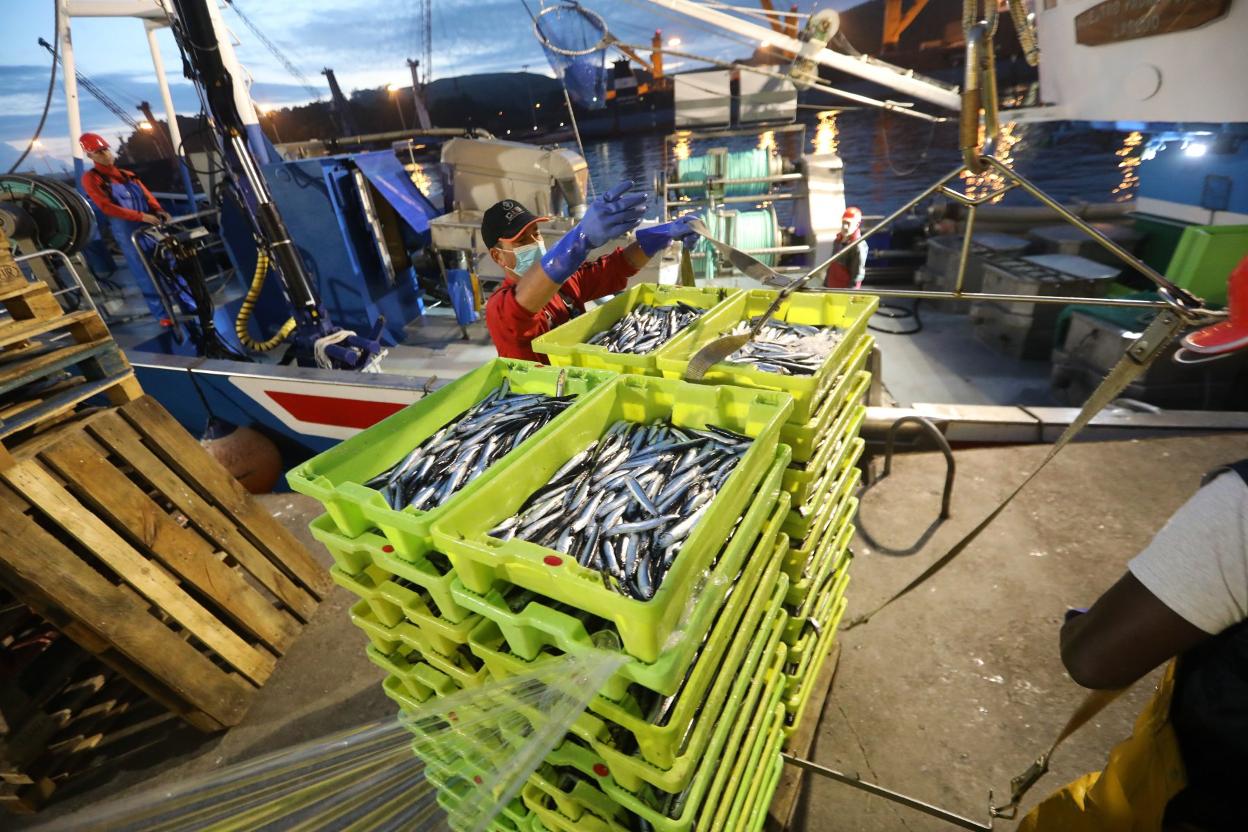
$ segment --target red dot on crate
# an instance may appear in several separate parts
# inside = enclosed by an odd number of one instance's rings
[[[596,775],[600,777],[606,777],[609,773],[608,767],[601,763],[597,763],[593,765],[593,770]]]
[[[473,780],[475,784],[480,785],[483,783],[482,778],[478,775],[474,775]]]
[[[448,718],[452,721],[457,721],[458,719],[457,713],[454,711],[448,711]]]
[[[391,545],[387,544],[382,546],[382,551],[386,553],[393,553],[395,548]]]
[[[548,555],[543,558],[545,564],[549,566],[558,566],[562,564],[562,558],[555,555]]]

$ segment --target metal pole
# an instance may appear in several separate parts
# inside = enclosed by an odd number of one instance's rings
[[[873,795],[878,796],[928,815],[955,826],[976,832],[992,832],[992,823],[984,824],[908,796],[812,762],[782,752],[782,757],[785,762],[815,774],[853,787]]]
[[[157,82],[166,116],[170,138],[173,145],[174,155],[178,162],[180,172],[190,209],[196,208],[196,198],[178,122],[155,30],[163,25],[149,20],[144,22],[145,30]]]
[[[68,126],[74,169],[75,182],[79,182],[85,171],[84,153],[79,143],[82,131],[75,60],[71,34],[71,20],[68,0],[56,0],[59,6],[59,25],[57,35],[62,66],[62,74],[66,104]]]

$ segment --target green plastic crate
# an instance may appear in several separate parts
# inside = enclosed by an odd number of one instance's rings
[[[479,616],[471,615],[457,623],[435,616],[426,607],[423,613],[413,607],[405,611],[405,619],[391,627],[387,627],[378,620],[366,601],[361,601],[350,609],[352,621],[369,635],[370,641],[383,652],[392,652],[400,642],[427,655],[435,653],[454,659],[460,647],[468,643],[468,634],[481,620]]]
[[[610,352],[604,346],[586,344],[589,338],[609,328],[639,305],[666,306],[682,302],[694,307],[712,310],[739,291],[720,287],[686,287],[650,284],[639,284],[618,295],[610,301],[577,317],[533,340],[532,347],[535,352],[546,355],[552,365],[588,368],[623,373],[659,375],[655,358],[686,340],[713,315],[720,315],[719,310],[706,312],[659,349],[645,354],[623,354]]]
[[[353,538],[376,526],[404,556],[415,557],[430,549],[428,528],[440,513],[465,498],[505,470],[527,446],[558,428],[558,423],[614,380],[613,374],[583,369],[562,370],[528,362],[500,358],[489,362],[291,470],[286,477],[292,489],[320,500],[343,534]],[[554,394],[562,374],[565,394],[583,397],[453,496],[444,505],[429,512],[390,509],[381,493],[362,484],[403,459],[412,449],[476,404],[507,379],[513,392]]]
[[[860,437],[855,437],[844,443],[830,462],[819,480],[813,488],[807,503],[799,508],[791,509],[782,529],[793,540],[805,540],[810,533],[818,528],[822,520],[820,515],[824,510],[823,498],[831,491],[837,491],[836,484],[854,468],[865,447],[865,441]]]
[[[782,731],[783,727],[784,709],[778,704],[773,712],[772,719],[768,725],[766,740],[762,747],[762,751],[753,768],[756,773],[746,788],[739,790],[738,796],[728,820],[728,829],[744,831],[750,829],[751,820],[760,804],[762,809],[761,816],[765,818],[768,803],[760,803],[766,783],[774,774],[776,763],[781,760],[780,749],[784,739]]]
[[[721,361],[708,370],[701,381],[705,384],[727,384],[769,390],[780,390],[794,395],[794,409],[788,418],[798,425],[808,423],[817,411],[817,406],[851,356],[860,348],[859,341],[866,331],[867,322],[878,306],[878,298],[871,296],[798,292],[783,302],[773,317],[802,324],[832,325],[841,329],[843,338],[818,371],[811,375],[785,375],[760,371],[749,365],[736,365]],[[690,359],[700,348],[721,335],[737,323],[763,313],[778,294],[772,290],[748,290],[726,300],[712,321],[703,322],[693,336],[662,351],[657,359],[658,366],[665,378],[683,378]]]
[[[1214,306],[1224,306],[1227,301],[1228,280],[1231,272],[1248,251],[1248,225],[1222,225],[1218,226],[1190,226],[1185,228],[1165,274],[1177,285],[1190,291]]]
[[[853,526],[838,521],[826,537],[817,560],[798,586],[791,584],[786,599],[786,610],[790,616],[790,626],[785,635],[784,642],[791,646],[796,644],[813,611],[821,590],[829,581],[835,582],[847,568],[852,556],[849,552],[849,545],[855,533]]]
[[[785,472],[784,489],[792,495],[792,502],[795,507],[805,505],[813,494],[821,476],[825,473],[834,456],[854,437],[858,436],[866,415],[866,406],[859,404],[846,406],[822,441],[822,447],[815,459],[803,466],[791,465]]]
[[[822,519],[803,541],[798,542],[790,541],[790,550],[785,556],[783,569],[790,579],[791,587],[801,582],[805,576],[809,565],[830,530],[835,534],[832,527],[836,519],[843,510],[844,500],[849,499],[842,489],[843,483],[839,481],[824,494],[820,512]]]
[[[838,613],[838,606],[845,596],[845,591],[851,578],[849,566],[850,560],[841,564],[834,581],[825,584],[815,603],[810,617],[821,624],[818,635],[810,628],[806,629],[798,640],[789,645],[789,666],[786,670],[788,693],[792,693],[805,677],[805,670],[809,667],[811,651],[817,647],[818,641],[826,632],[824,628],[828,621]]]
[[[402,651],[386,654],[371,646],[367,650],[367,656],[376,665],[389,673],[391,678],[398,679],[407,693],[417,702],[425,702],[435,696],[444,696],[458,691],[462,688],[454,679],[420,659],[420,654],[416,652],[414,661],[412,654],[402,655]]]
[[[666,797],[663,793],[646,790],[637,795],[621,787],[605,769],[594,769],[595,757],[591,751],[566,742],[554,751],[549,759],[557,765],[573,767],[589,781],[598,783],[599,788],[592,790],[611,800],[608,812],[597,812],[582,799],[572,795],[564,795],[573,814],[577,812],[597,814],[599,821],[614,817],[617,809],[624,810],[628,824],[608,820],[603,828],[618,832],[634,828],[637,817],[648,823],[658,832],[688,832],[699,822],[704,800],[717,772],[723,768],[722,761],[735,757],[738,750],[727,741],[732,737],[741,738],[759,710],[774,713],[781,685],[774,674],[756,674],[745,678],[750,688],[735,715],[725,715],[717,722],[714,735],[690,784],[683,793],[684,800],[678,817],[672,818],[652,806]],[[775,640],[783,627],[784,617],[781,612],[769,640]],[[547,777],[538,776],[530,780],[543,781],[544,789],[553,786]],[[739,789],[746,784],[736,780],[734,786]],[[730,794],[723,794],[720,801],[730,798]],[[733,731],[738,725],[743,730]]]
[[[761,832],[765,827],[771,805],[783,773],[784,759],[777,753],[770,769],[765,776],[759,797],[744,825],[743,832]]]
[[[784,469],[776,463],[765,477],[741,522],[715,562],[705,589],[687,608],[677,626],[685,636],[674,644],[669,644],[657,662],[647,663],[632,658],[620,668],[604,690],[611,699],[619,699],[628,684],[634,682],[664,695],[675,694],[688,668],[697,645],[710,627],[724,596],[748,555],[751,559],[771,550],[789,509],[788,495],[779,492],[779,483]],[[495,590],[485,596],[476,594],[457,583],[454,590],[461,603],[496,623],[509,651],[524,661],[533,662],[545,647],[554,647],[566,653],[580,653],[600,646],[581,618],[556,609],[536,597],[518,612],[512,612],[501,592]]]
[[[834,568],[839,564],[839,559],[845,555],[856,531],[853,523],[858,503],[857,499],[852,497],[840,504],[816,548],[817,555],[805,563],[799,571],[797,581],[791,578],[786,607],[792,614],[801,609],[811,590],[819,584],[819,574],[826,574],[829,567]],[[825,499],[834,499],[831,494]],[[786,571],[789,564],[786,559]]]
[[[384,537],[374,532],[366,532],[352,538],[339,532],[333,520],[327,513],[312,521],[310,528],[314,536],[323,543],[334,558],[336,566],[348,575],[353,576],[364,572],[371,566],[425,588],[442,616],[453,623],[461,621],[471,613],[456,601],[451,592],[451,585],[456,577],[448,559],[433,550],[411,557],[402,556]],[[406,596],[395,599],[382,582],[376,585],[375,598],[379,597],[387,603],[403,607]]]
[[[781,429],[781,442],[792,447],[795,462],[804,464],[817,454],[824,433],[847,401],[854,401],[857,395],[865,396],[870,387],[871,375],[865,368],[866,362],[875,343],[874,337],[868,335],[861,338],[859,348],[846,360],[846,365],[820,403],[814,416],[803,425],[790,420]],[[862,384],[861,394],[857,394],[857,387]]]
[[[835,642],[836,632],[847,605],[847,599],[842,598],[837,605],[820,645],[807,677],[794,695],[789,695],[786,691],[784,735],[786,743],[800,725],[814,688],[814,684],[819,676]]]
[[[479,594],[487,594],[495,580],[504,580],[614,622],[626,651],[643,662],[657,661],[663,644],[681,619],[695,580],[719,550],[777,454],[778,431],[793,405],[788,395],[728,387],[709,387],[643,376],[622,376],[599,395],[590,396],[575,412],[564,413],[557,430],[527,443],[507,470],[446,511],[432,529],[437,547],[449,556],[465,587]],[[620,418],[642,424],[664,419],[680,427],[700,428],[713,424],[752,437],[753,442],[686,540],[662,584],[651,601],[639,601],[620,594],[606,585],[602,575],[551,549],[518,539],[503,540],[489,536],[487,531],[511,515],[566,462],[602,436]],[[780,445],[787,466],[790,450]]]
[[[744,695],[746,684],[759,668],[765,652],[767,636],[781,612],[783,596],[787,581],[773,561],[764,575],[745,615],[734,620],[726,619],[715,635],[726,650],[704,654],[694,668],[695,679],[682,691],[666,726],[652,725],[629,704],[596,703],[595,713],[628,732],[637,741],[639,755],[625,755],[601,743],[593,746],[619,785],[632,792],[639,791],[642,781],[666,792],[677,793],[687,787],[695,774],[720,714],[734,710],[732,702]],[[757,633],[754,639],[741,638],[741,633]]]
[[[762,704],[741,746],[733,767],[738,775],[738,786],[730,800],[727,795],[717,808],[710,827],[736,831],[737,820],[743,809],[751,788],[763,778],[765,769],[762,763],[766,749],[772,742],[777,729],[783,725],[784,711],[780,700],[783,690],[783,680],[769,677],[761,700]]]
[[[350,575],[336,565],[330,568],[331,579],[338,585],[348,590],[366,602],[381,625],[391,627],[403,620],[403,614],[394,604],[383,598],[379,598],[377,590],[380,585],[389,579],[390,575],[378,567],[370,565],[358,574]]]
[[[720,820],[721,827],[737,791],[748,782],[744,766],[753,747],[768,736],[768,727],[774,724],[776,716],[774,708],[781,692],[782,669],[787,657],[787,648],[777,637],[771,644],[769,664],[766,671],[758,675],[751,684],[763,691],[758,698],[761,703],[753,712],[749,720],[738,720],[730,736],[703,804],[702,815],[697,824],[698,831],[713,829],[716,817],[723,808],[724,813]]]

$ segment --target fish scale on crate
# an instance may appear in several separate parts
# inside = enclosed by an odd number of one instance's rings
[[[333,579],[361,597],[351,616],[370,638],[369,658],[386,672],[385,691],[406,711],[416,712],[432,698],[527,674],[559,658],[607,648],[625,659],[491,828],[677,832],[761,829],[781,766],[779,752],[802,718],[845,605],[864,394],[870,377],[862,370],[873,341],[863,330],[876,302],[855,296],[795,295],[782,304],[742,363],[721,363],[701,385],[679,380],[688,359],[705,342],[760,315],[775,293],[641,286],[547,334],[556,368],[505,360],[493,361],[294,470],[291,487],[320,498],[330,512],[312,527],[334,556]],[[459,755],[439,797],[472,801],[473,760]],[[418,741],[414,746],[433,766],[452,764]],[[464,746],[469,758],[488,749]]]

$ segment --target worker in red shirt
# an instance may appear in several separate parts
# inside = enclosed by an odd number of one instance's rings
[[[829,265],[825,275],[824,285],[828,288],[860,288],[864,280],[868,252],[867,243],[861,236],[862,212],[858,207],[849,206],[843,214],[841,231],[834,240],[833,253],[838,253],[847,247],[851,249],[847,255]]]
[[[79,140],[80,146],[93,163],[93,169],[84,174],[82,182],[85,191],[99,209],[108,217],[113,236],[153,317],[168,327],[167,311],[131,239],[135,230],[146,225],[158,225],[168,221],[171,217],[133,172],[116,166],[114,156],[106,140],[97,134],[84,132]]]
[[[583,219],[546,252],[537,224],[550,218],[535,216],[516,200],[504,199],[484,212],[481,235],[492,259],[505,270],[505,280],[486,303],[486,323],[499,356],[545,362],[545,357],[532,351],[531,341],[585,311],[585,302],[624,290],[628,280],[656,254],[677,238],[690,245],[697,236],[686,224],[694,215],[638,231],[635,242],[588,263],[584,262],[592,250],[635,229],[645,213],[646,194],[630,192],[633,182],[623,181],[591,203]]]

